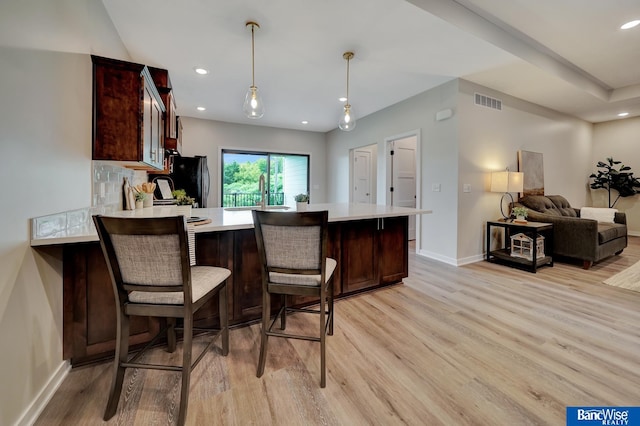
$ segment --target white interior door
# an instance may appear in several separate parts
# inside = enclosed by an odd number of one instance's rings
[[[366,150],[361,150],[355,149],[353,155],[353,163],[352,167],[353,175],[353,202],[358,203],[371,203],[372,198],[371,195],[371,152]]]
[[[417,139],[414,135],[409,137],[391,142],[391,148],[393,155],[391,155],[392,186],[393,190],[391,194],[391,204],[395,206],[416,208],[416,161]],[[416,237],[416,216],[413,215],[409,217],[409,240],[414,240]]]

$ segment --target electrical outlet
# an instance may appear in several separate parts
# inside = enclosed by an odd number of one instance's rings
[[[441,185],[439,184],[432,184],[432,192],[440,192],[441,190]]]
[[[471,185],[469,184],[463,184],[463,192],[466,193],[470,193],[471,191]]]

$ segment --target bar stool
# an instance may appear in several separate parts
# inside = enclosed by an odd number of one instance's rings
[[[93,218],[111,277],[116,300],[117,318],[117,339],[112,382],[104,420],[110,419],[116,412],[122,389],[125,370],[129,368],[146,368],[181,372],[182,377],[180,401],[177,424],[184,425],[187,411],[191,371],[200,361],[217,338],[221,336],[221,350],[223,357],[229,353],[229,341],[226,280],[232,274],[228,269],[208,266],[192,266],[189,257],[187,230],[185,216],[177,216],[158,218],[118,218],[97,215]],[[168,325],[148,343],[144,349],[129,359],[129,320],[131,316],[166,317]],[[176,329],[183,329],[183,348],[182,365],[162,365],[137,362],[149,347],[166,332],[169,353],[176,349]],[[194,313],[218,294],[220,321],[220,327],[216,329],[193,328]],[[215,334],[192,363],[192,340],[194,331],[207,331]],[[176,327],[176,318],[183,318],[183,327]]]
[[[269,336],[307,340],[320,342],[321,376],[320,387],[326,387],[326,335],[333,335],[334,292],[331,278],[337,264],[335,260],[327,257],[328,223],[328,211],[304,212],[275,212],[252,210],[259,255],[262,265],[262,280],[263,294],[261,344],[257,373],[257,377],[261,377],[264,372],[267,346]],[[319,335],[310,336],[285,333],[287,312],[319,313]],[[286,296],[311,296],[319,298],[319,309],[287,307]],[[271,295],[281,295],[281,308],[271,321]],[[280,328],[283,332],[274,331],[273,327],[279,316]]]

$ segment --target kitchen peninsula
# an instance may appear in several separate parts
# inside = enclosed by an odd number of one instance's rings
[[[47,221],[37,218],[32,220],[33,233],[31,247],[62,245],[63,267],[64,331],[64,358],[77,365],[112,357],[115,346],[115,303],[110,279],[96,233],[88,212],[74,212],[75,217],[82,216],[75,226],[43,236],[38,234],[38,227]],[[367,204],[310,204],[308,210],[329,210],[329,256],[338,260],[339,266],[335,272],[333,286],[337,298],[399,282],[408,275],[408,217],[432,212],[427,210]],[[197,264],[227,267],[232,271],[228,287],[230,325],[239,325],[254,322],[260,318],[262,298],[261,273],[250,208],[244,209],[207,208],[193,210],[193,216],[211,219],[210,223],[194,227]],[[134,345],[146,343],[160,327],[160,320],[153,318],[142,318],[131,324],[130,343]],[[104,213],[111,216],[132,217],[156,217],[176,215],[175,206],[157,206],[152,208]],[[202,309],[196,320],[209,324],[218,322],[217,301]],[[311,299],[293,299],[294,304],[311,303]]]

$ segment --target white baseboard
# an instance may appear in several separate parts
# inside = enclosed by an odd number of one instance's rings
[[[36,397],[25,410],[22,415],[16,423],[15,426],[26,426],[33,425],[64,380],[69,372],[71,368],[69,361],[63,361],[56,370],[49,380]]]
[[[454,266],[461,266],[473,263],[484,260],[485,256],[483,254],[479,254],[465,258],[461,259],[457,259],[443,256],[439,254],[423,250],[416,253],[420,256],[435,260]]]
[[[430,252],[425,250],[421,250],[416,253],[420,256],[439,261],[453,266],[457,266],[457,260],[449,257],[443,256],[437,253]]]
[[[431,252],[424,250],[419,250],[416,254],[420,256],[438,261],[454,266],[462,266],[474,263],[485,260],[486,256],[485,254],[479,254],[460,259],[456,259],[440,255],[440,254]],[[640,231],[628,231],[628,235],[635,237],[640,237]]]

